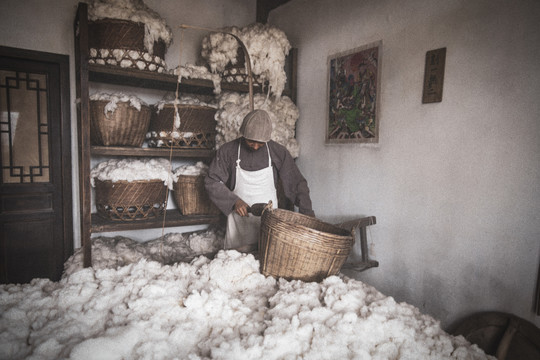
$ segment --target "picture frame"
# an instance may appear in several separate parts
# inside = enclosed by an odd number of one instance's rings
[[[326,143],[378,143],[379,139],[380,111],[380,90],[382,47],[382,40],[347,51],[332,55],[328,57],[328,99],[326,133]]]

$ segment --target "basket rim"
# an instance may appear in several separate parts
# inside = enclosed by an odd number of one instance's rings
[[[263,211],[263,216],[267,211],[271,215],[276,212],[280,213],[284,213],[288,212],[290,213],[294,213],[294,216],[309,218],[310,221],[315,221],[320,223],[324,223],[325,225],[337,230],[340,233],[332,233],[325,231],[318,230],[301,224],[298,224],[287,221],[280,220],[294,227],[299,229],[306,230],[311,233],[318,234],[323,234],[328,235],[333,237],[346,238],[350,238],[354,239],[352,232],[332,224],[327,223],[319,219],[303,214],[283,209],[277,208],[265,208]]]
[[[178,178],[182,178],[181,177],[193,179],[194,178],[205,177],[206,175],[207,174],[191,175],[180,174],[176,176],[178,176]],[[174,181],[175,183],[178,181]]]
[[[127,106],[136,109],[135,107],[131,105],[129,101],[118,101],[115,103],[119,106]],[[98,100],[90,99],[90,103],[109,103],[112,101],[108,100]],[[141,102],[140,105],[141,105],[141,109],[144,107],[149,108],[152,106]]]
[[[189,108],[189,107],[201,109],[207,109],[216,111],[219,110],[215,107],[210,106],[206,105],[188,104],[176,104],[178,107],[182,107]],[[170,107],[174,108],[175,106],[175,104],[173,103],[166,103],[162,105],[158,105],[154,104],[150,106],[159,110],[161,110],[157,108],[161,106],[170,108]]]
[[[95,177],[94,179],[96,183],[99,182],[103,183],[107,183],[118,184],[116,183],[125,184],[142,184],[160,182],[164,183],[164,180],[160,179],[134,180],[129,181],[127,180],[115,180],[117,181],[109,180],[102,180]],[[164,186],[166,186],[165,183]]]
[[[101,18],[92,20],[88,20],[88,22],[93,23],[118,22],[133,24],[140,24],[144,26],[145,24],[144,22],[140,22],[131,20],[122,19],[106,17],[107,18]]]

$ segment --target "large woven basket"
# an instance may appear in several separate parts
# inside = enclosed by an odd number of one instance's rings
[[[220,214],[220,210],[215,205],[209,198],[204,186],[204,175],[193,176],[187,175],[180,175],[177,182],[174,183],[173,188],[173,197],[180,212],[184,215],[216,215]]]
[[[300,280],[308,282],[318,282],[329,276],[337,274],[349,255],[354,243],[354,236],[346,230],[305,215],[282,209],[267,209],[262,214],[259,244],[259,250],[261,271],[264,275],[284,278],[288,280]]]
[[[166,198],[168,189],[162,180],[117,181],[103,181],[95,179],[95,201],[98,214],[108,219],[121,221],[144,220],[150,218],[154,218],[161,215],[166,207]]]
[[[207,106],[184,104],[179,104],[178,108],[180,119],[180,127],[175,132],[173,128],[175,116],[175,111],[174,104],[165,104],[162,109],[153,108],[149,130],[148,145],[152,147],[185,148],[190,148],[213,149],[215,146],[216,124],[215,116],[217,109]]]
[[[133,107],[127,102],[118,102],[116,110],[105,114],[105,107],[109,102],[105,100],[94,100],[90,102],[90,123],[91,141],[93,145],[112,146],[129,146],[140,147],[143,143],[150,123],[151,111],[149,106],[141,105],[140,111]]]
[[[117,66],[142,70],[161,72],[167,68],[164,60],[167,47],[163,40],[154,42],[152,55],[144,46],[145,24],[126,20],[106,18],[89,22],[88,29],[90,53],[89,62],[94,63]]]

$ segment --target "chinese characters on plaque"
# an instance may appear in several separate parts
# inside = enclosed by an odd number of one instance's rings
[[[428,103],[441,102],[442,100],[445,65],[446,47],[429,51],[426,54],[425,67],[424,82],[422,103]]]

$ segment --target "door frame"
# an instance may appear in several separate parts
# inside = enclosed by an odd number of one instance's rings
[[[60,139],[61,157],[56,160],[60,162],[61,176],[62,202],[61,206],[63,215],[62,221],[63,247],[62,254],[57,254],[63,258],[63,264],[73,253],[74,248],[73,241],[73,197],[72,179],[71,134],[70,88],[69,63],[69,56],[65,55],[4,46],[0,46],[0,56],[17,60],[34,61],[56,66],[58,70],[59,80],[59,99],[54,99],[58,101],[60,110]],[[52,158],[56,154],[50,154]]]

